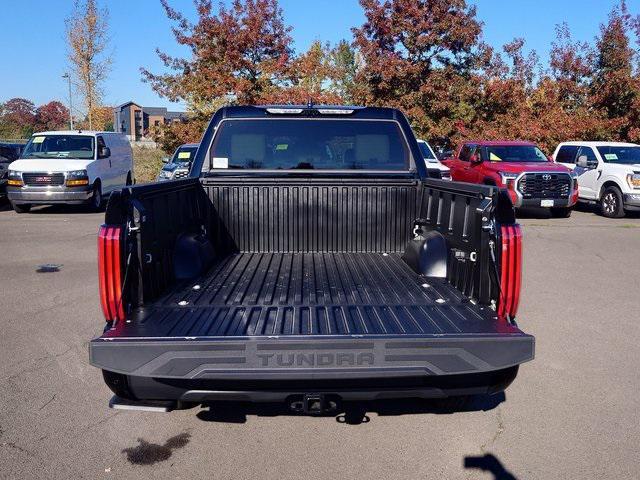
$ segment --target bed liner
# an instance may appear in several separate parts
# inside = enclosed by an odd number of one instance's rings
[[[119,323],[90,345],[92,364],[107,370],[126,374],[163,378],[220,379],[333,378],[337,371],[344,378],[372,378],[472,373],[503,369],[530,360],[533,356],[533,337],[498,319],[493,309],[472,303],[444,279],[419,276],[396,253],[235,253],[222,259],[200,278],[178,287],[154,303],[133,313],[127,323]]]

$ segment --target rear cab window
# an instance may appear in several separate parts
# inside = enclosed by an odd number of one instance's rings
[[[396,121],[376,120],[293,119],[271,119],[248,119],[226,120],[221,123],[214,139],[210,152],[209,169],[213,171],[223,169],[272,170],[365,170],[406,171],[410,170],[409,151],[399,126]]]

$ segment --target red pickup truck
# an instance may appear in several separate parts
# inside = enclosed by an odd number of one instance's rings
[[[534,143],[519,141],[470,141],[462,144],[455,156],[442,161],[443,164],[450,168],[453,180],[471,183],[490,185],[506,188],[515,207],[548,207],[554,217],[569,217],[578,197],[578,183],[577,176],[564,166],[556,163],[545,155]]]

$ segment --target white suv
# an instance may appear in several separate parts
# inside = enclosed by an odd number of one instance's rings
[[[579,192],[579,201],[595,204],[599,204],[602,215],[613,218],[623,217],[626,211],[640,211],[640,145],[628,143],[604,142],[564,142],[557,146],[553,156],[554,160],[574,170],[578,174]]]

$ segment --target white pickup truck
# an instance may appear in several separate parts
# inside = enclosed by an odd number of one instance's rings
[[[602,215],[612,218],[625,217],[625,211],[640,211],[640,145],[628,143],[606,142],[565,142],[558,145],[553,155],[554,160],[572,169],[578,174],[579,192],[579,201],[587,203],[598,204]]]
[[[450,169],[439,161],[432,148],[426,141],[417,138],[418,145],[425,161],[425,165],[430,176],[436,178],[440,178],[443,180],[452,180]]]

